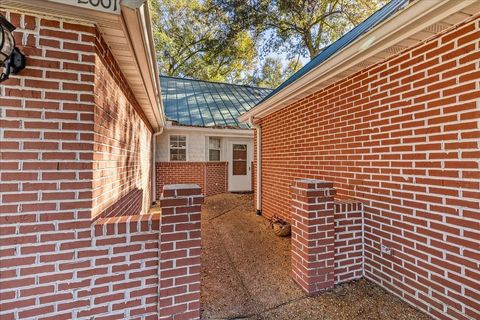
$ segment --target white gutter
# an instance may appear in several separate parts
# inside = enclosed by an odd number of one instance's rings
[[[130,42],[136,57],[136,63],[143,79],[143,83],[150,84],[144,87],[148,94],[148,97],[153,108],[156,125],[153,130],[159,130],[153,133],[152,138],[153,143],[152,158],[152,201],[154,204],[157,200],[156,191],[156,151],[157,137],[163,133],[166,122],[161,97],[161,92],[154,43],[152,35],[152,30],[147,0],[121,0],[122,16]],[[140,35],[140,37],[132,37],[131,34]]]
[[[166,128],[170,132],[174,132],[179,131],[183,132],[207,134],[211,136],[232,137],[253,138],[253,130],[247,129],[229,129],[221,128],[201,127],[197,127],[177,125],[172,125],[171,121],[167,121]]]
[[[374,56],[389,48],[390,48],[432,25],[450,16],[475,3],[475,0],[445,0],[431,1],[426,0],[412,2],[400,12],[392,16],[369,31],[306,74],[273,96],[259,104],[238,118],[242,122],[246,122],[253,117],[258,119],[266,116],[310,94],[319,90],[332,82],[339,80],[359,70],[358,65],[370,59],[382,60]]]
[[[156,138],[162,134],[164,130],[164,127],[160,127],[160,131],[154,133],[152,137],[153,143],[152,165],[152,202],[156,204],[157,199],[156,194],[156,148],[157,140]]]
[[[156,59],[155,49],[147,0],[123,0],[121,3],[121,15],[124,27],[132,50],[135,56],[135,63],[141,76],[143,81],[144,89],[147,93],[149,102],[153,107],[153,115],[155,119],[154,130],[158,130],[165,125],[166,122],[163,110],[159,77]]]
[[[256,215],[262,215],[262,159],[261,155],[262,149],[262,131],[261,126],[253,122],[253,116],[248,119],[250,125],[256,129],[256,149],[257,164],[256,169],[257,167],[256,174]]]

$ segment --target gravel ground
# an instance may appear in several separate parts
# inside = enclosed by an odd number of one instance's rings
[[[337,286],[330,292],[311,297],[306,296],[290,277],[290,238],[280,238],[275,236],[263,218],[255,215],[251,195],[239,194],[224,194],[207,198],[202,213],[202,293],[201,297],[202,319],[270,319],[307,320],[311,319],[322,320],[352,319],[390,319],[394,320],[411,319],[430,319],[371,282],[362,279]]]

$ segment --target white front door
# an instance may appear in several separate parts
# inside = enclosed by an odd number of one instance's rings
[[[229,175],[228,179],[229,191],[251,191],[251,174],[252,170],[251,166],[252,158],[252,146],[251,142],[241,141],[231,141],[229,145],[228,151],[229,155],[228,165]]]

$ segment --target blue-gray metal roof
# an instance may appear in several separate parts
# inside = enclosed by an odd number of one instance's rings
[[[309,62],[266,96],[259,103],[264,101],[273,96],[283,89],[302,77],[316,67],[334,55],[339,51],[354,41],[362,35],[377,25],[408,4],[412,0],[392,0],[361,23],[348,32],[336,41],[328,46]]]
[[[160,76],[160,80],[163,105],[167,119],[186,126],[249,128],[247,124],[242,124],[238,121],[238,117],[245,112],[249,110],[272,91],[272,89],[205,81],[183,78]]]

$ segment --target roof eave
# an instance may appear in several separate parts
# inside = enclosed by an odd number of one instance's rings
[[[144,3],[137,7],[132,7],[121,4],[122,19],[129,39],[131,49],[134,53],[137,66],[142,78],[148,97],[151,106],[155,106],[148,112],[152,114],[150,121],[156,132],[166,124],[161,97],[161,90],[157,65],[156,56],[149,11],[147,2],[140,1]],[[147,63],[140,63],[147,60]]]
[[[193,132],[191,133],[198,132],[207,133],[212,136],[235,137],[243,137],[252,138],[254,134],[253,129],[229,128],[218,128],[208,127],[186,126],[180,126],[172,124],[169,120],[168,122],[167,120],[165,128],[168,132],[180,131],[181,132]]]
[[[366,62],[372,65],[388,58],[379,54],[382,53],[414,35],[452,15],[470,6],[475,4],[475,0],[468,0],[454,1],[444,0],[442,1],[414,1],[402,10],[379,24],[361,36],[349,45],[338,52],[333,56],[313,69],[308,73],[266,100],[260,103],[250,110],[239,117],[240,121],[245,123],[253,118],[260,119],[287,106],[292,103],[339,80],[355,73],[367,67]],[[418,39],[418,43],[427,39],[436,34],[425,32],[424,39]]]
[[[79,7],[66,1],[54,0],[1,0],[1,6],[9,9],[22,10],[43,14],[47,16],[61,17],[81,23],[87,23],[96,25],[108,45],[129,85],[153,129],[157,131],[166,124],[161,99],[160,85],[156,61],[155,48],[153,42],[152,32],[147,1],[143,0],[134,0],[120,1],[120,11],[113,13],[93,10],[88,8]]]

